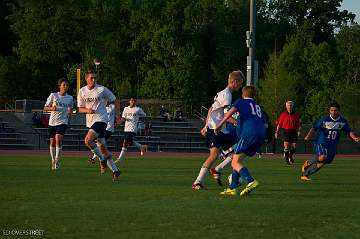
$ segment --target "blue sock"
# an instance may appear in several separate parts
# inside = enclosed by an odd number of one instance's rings
[[[309,176],[317,172],[320,168],[317,167],[317,165],[312,165],[306,170],[305,170],[304,174],[305,176]]]
[[[230,189],[234,189],[238,187],[239,186],[239,182],[240,174],[236,171],[234,169],[231,175],[231,184],[229,186]]]
[[[317,163],[318,160],[315,158],[310,159],[308,160],[310,164],[314,164]]]
[[[254,181],[254,179],[250,174],[250,173],[246,167],[243,167],[240,171],[239,173],[242,178],[247,182],[245,183],[250,183]]]

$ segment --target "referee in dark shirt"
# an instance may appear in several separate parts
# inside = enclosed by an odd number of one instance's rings
[[[293,154],[295,153],[296,145],[297,140],[300,135],[301,125],[301,121],[297,112],[294,111],[294,101],[287,101],[285,105],[287,110],[283,111],[277,121],[277,127],[275,133],[275,137],[277,140],[281,128],[284,148],[284,158],[287,164],[293,164],[294,162]]]

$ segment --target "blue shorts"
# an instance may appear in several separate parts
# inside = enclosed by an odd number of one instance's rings
[[[325,161],[326,164],[330,164],[333,160],[335,156],[337,151],[335,146],[333,146],[322,144],[315,144],[315,151],[317,155],[317,156],[324,155],[325,155],[326,160]]]
[[[67,128],[67,125],[65,124],[60,124],[62,125],[51,126],[50,125],[48,129],[49,135],[50,138],[55,138],[56,133],[57,134],[64,135]]]
[[[251,157],[252,156],[256,154],[260,149],[264,141],[264,138],[252,137],[254,138],[240,138],[238,142],[233,146],[235,154],[238,154],[243,153],[246,155]]]
[[[214,130],[208,128],[207,130],[207,134],[206,138],[207,142],[207,147],[210,148],[214,147],[218,148],[222,147],[221,148],[225,150],[230,148],[230,147],[236,143],[236,141],[230,134],[226,134],[220,131],[217,136],[214,134]]]

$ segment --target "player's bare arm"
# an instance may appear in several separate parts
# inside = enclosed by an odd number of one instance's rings
[[[84,107],[78,107],[78,111],[79,113],[94,114],[95,112],[95,110],[94,110],[90,108],[91,109]]]
[[[360,141],[360,137],[355,134],[355,131],[354,133],[353,131],[349,133],[349,135],[355,142],[359,143]]]
[[[317,131],[313,128],[312,127],[304,138],[305,141],[307,141],[311,139],[314,135],[316,132]]]
[[[216,127],[214,130],[214,133],[217,135],[220,131],[224,123],[236,112],[237,112],[237,109],[234,107],[232,107],[224,116],[224,117]]]
[[[201,135],[205,137],[207,132],[207,127],[208,121],[210,117],[212,111],[212,107],[211,106],[208,110],[208,113],[206,118],[204,127],[200,130]]]

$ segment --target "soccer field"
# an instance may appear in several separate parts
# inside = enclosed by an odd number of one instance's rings
[[[223,197],[218,195],[222,189],[208,178],[206,182],[207,191],[192,191],[191,184],[197,174],[203,158],[193,157],[180,157],[166,158],[160,157],[128,158],[122,166],[121,180],[112,183],[110,172],[100,176],[98,165],[88,165],[85,157],[64,157],[60,171],[50,171],[48,156],[0,156],[0,238],[21,238],[25,236],[7,235],[22,230],[41,230],[41,234],[34,238],[198,238],[345,238],[360,238],[360,186],[359,182],[360,159],[350,159],[336,158],[333,164],[326,167],[313,176],[311,182],[303,182],[299,180],[300,167],[303,160],[298,160],[294,166],[286,166],[283,161],[265,156],[261,159],[253,158],[247,160],[248,167],[255,178],[262,184],[247,197]],[[223,179],[227,178],[230,168],[223,173]]]

